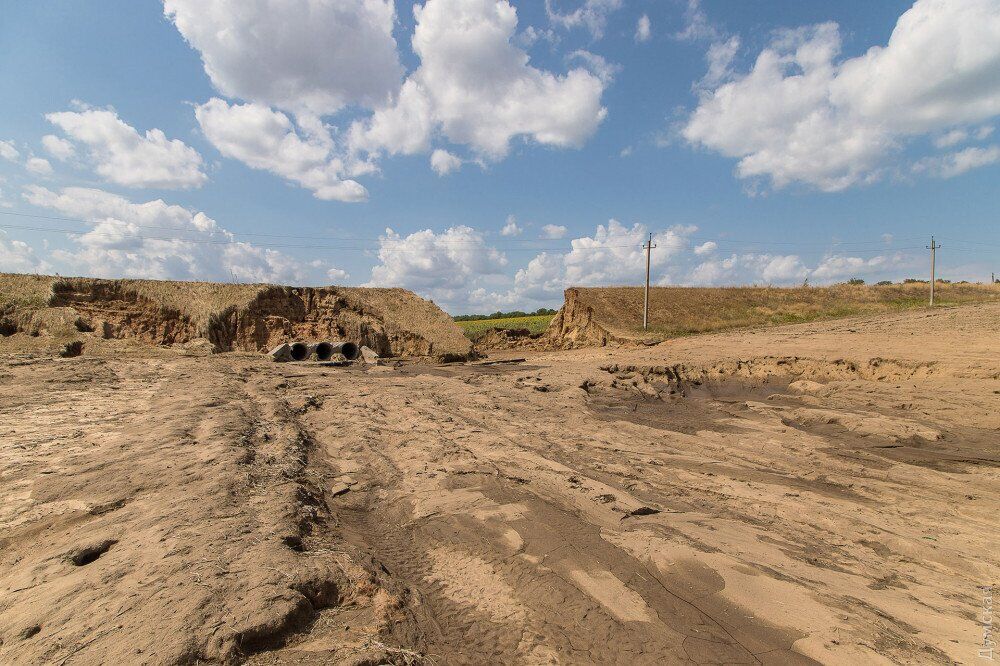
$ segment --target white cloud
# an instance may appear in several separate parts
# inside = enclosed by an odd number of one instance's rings
[[[634,36],[634,40],[637,42],[645,42],[649,40],[651,36],[651,23],[647,14],[643,14],[638,19]]]
[[[89,227],[73,238],[74,250],[55,250],[50,257],[75,272],[85,275],[165,279],[230,280],[234,274],[242,281],[291,283],[302,282],[307,276],[305,268],[293,258],[276,251],[236,241],[234,235],[204,214],[158,200],[135,204],[125,198],[102,190],[71,187],[57,192],[38,186],[27,186],[23,197],[31,204],[88,221]]]
[[[347,271],[337,268],[331,268],[326,271],[326,276],[331,280],[337,282],[342,282],[348,279],[349,275]]]
[[[53,171],[51,164],[45,158],[31,157],[26,161],[25,166],[26,170],[36,175],[45,176],[51,175]]]
[[[529,25],[524,30],[517,34],[514,41],[519,46],[524,49],[529,49],[538,41],[543,40],[551,44],[555,44],[559,42],[559,38],[552,29],[541,30]]]
[[[461,158],[443,149],[435,149],[431,155],[430,162],[432,169],[437,175],[442,176],[449,174],[461,168],[463,162]]]
[[[569,54],[567,59],[571,61],[581,61],[600,81],[606,85],[610,85],[614,78],[621,70],[621,66],[613,63],[609,63],[604,57],[583,49],[579,49]]]
[[[217,91],[250,104],[215,99],[198,107],[203,129],[228,157],[251,156],[252,163],[311,189],[319,198],[352,201],[365,200],[367,192],[352,178],[378,171],[377,160],[385,155],[429,153],[438,139],[473,149],[473,161],[500,160],[507,156],[512,141],[519,138],[554,147],[580,147],[595,131],[607,113],[600,100],[615,68],[595,55],[563,75],[533,67],[522,46],[542,37],[555,39],[551,32],[530,29],[517,34],[517,13],[508,0],[431,0],[412,6],[416,23],[411,46],[420,64],[405,78],[392,33],[395,17],[392,0],[165,0],[165,12],[188,42],[201,53],[205,69]],[[274,134],[268,141],[308,143],[328,149],[320,165],[314,160],[306,169],[284,167],[255,150],[256,138],[229,132],[224,125],[233,109],[243,109],[243,120],[269,124]],[[458,158],[444,151],[431,154],[431,166],[440,174],[456,169]],[[338,127],[324,124],[321,118],[353,106],[351,120]],[[620,4],[620,0],[590,0],[594,10],[605,3]],[[220,122],[205,128],[208,110]],[[275,123],[264,119],[265,113],[280,117]]]
[[[718,41],[711,44],[706,53],[706,59],[708,66],[706,74],[698,83],[698,87],[707,89],[716,86],[724,81],[729,80],[733,75],[731,66],[741,44],[739,36],[732,36],[724,41]]]
[[[645,276],[645,252],[642,245],[647,241],[648,228],[638,223],[628,228],[612,218],[606,226],[599,224],[593,237],[582,237],[571,240],[571,250],[564,254],[541,253],[515,274],[513,289],[506,294],[493,294],[495,302],[517,303],[526,299],[538,302],[547,302],[558,298],[565,288],[571,286],[588,286],[638,284]],[[654,281],[662,284],[671,280],[667,270],[687,244],[687,237],[697,229],[693,226],[675,226],[653,235],[655,248],[651,256]]]
[[[44,149],[53,157],[61,161],[65,161],[71,158],[75,155],[75,146],[70,142],[54,135],[49,134],[42,137],[41,141]]]
[[[274,106],[300,114],[323,115],[333,113],[350,103],[372,108],[397,93],[403,74],[392,32],[395,21],[393,0],[164,0],[164,11],[191,46],[200,52],[206,72],[216,89],[227,96]]]
[[[721,36],[720,32],[709,20],[701,6],[700,0],[689,0],[685,12],[685,20],[684,27],[674,34],[674,38],[685,41],[708,40],[718,40]]]
[[[584,0],[580,6],[569,12],[561,13],[555,7],[553,0],[545,0],[545,6],[546,12],[551,22],[566,29],[585,27],[589,30],[594,39],[600,39],[603,35],[606,25],[608,16],[622,6],[622,0]]]
[[[331,138],[322,127],[312,127],[313,132],[303,139],[285,114],[254,103],[231,105],[219,98],[214,98],[195,109],[197,120],[206,137],[224,156],[236,159],[253,168],[269,171],[311,190],[316,198],[325,200],[360,201],[367,198],[367,190],[356,181],[345,178],[346,167],[342,159],[335,156]]]
[[[506,222],[500,233],[502,236],[509,237],[518,236],[524,231],[517,223],[514,215],[508,215]]]
[[[899,253],[866,258],[842,255],[826,255],[811,269],[798,255],[778,255],[754,253],[739,254],[734,253],[727,257],[708,259],[696,265],[689,273],[686,283],[700,286],[734,284],[767,284],[786,285],[800,283],[807,279],[812,282],[829,283],[860,276],[876,277],[881,276],[895,269],[913,264],[911,258]]]
[[[994,164],[1000,161],[1000,145],[993,145],[986,147],[969,147],[959,151],[940,156],[924,158],[913,165],[913,171],[917,173],[927,173],[933,176],[946,179],[955,177],[973,169]]]
[[[460,306],[469,302],[470,293],[492,278],[500,279],[508,260],[503,254],[488,245],[481,233],[467,226],[459,225],[440,233],[428,229],[416,232],[404,237],[389,229],[381,236],[378,254],[379,264],[373,267],[369,286],[400,286],[410,289],[441,304]]]
[[[470,146],[481,158],[497,160],[506,156],[514,137],[526,137],[546,146],[577,147],[592,135],[607,113],[600,103],[606,82],[585,68],[576,68],[561,76],[530,66],[528,55],[513,43],[517,25],[517,11],[505,0],[428,0],[423,6],[414,5],[415,25],[412,46],[421,64],[408,78],[394,103],[377,109],[371,118],[356,122],[350,132],[350,145],[354,151],[410,154],[427,150],[433,134],[439,130],[451,143]]]
[[[934,145],[939,148],[945,148],[950,147],[968,140],[969,136],[968,132],[963,129],[955,129],[941,135],[934,139]]]
[[[9,240],[5,232],[0,229],[0,264],[5,272],[28,273],[45,273],[50,272],[51,266],[45,261],[36,255],[33,248],[23,241]]]
[[[562,225],[546,224],[541,229],[541,237],[545,239],[561,239],[567,234],[567,228]]]
[[[975,133],[976,140],[983,141],[993,134],[995,128],[991,125],[984,125],[977,129]]]
[[[712,241],[707,241],[695,247],[693,251],[695,255],[702,256],[710,254],[714,252],[717,248],[717,244]]]
[[[837,24],[830,23],[779,32],[758,56],[750,72],[704,93],[696,110],[689,117],[681,133],[689,143],[738,159],[737,174],[740,178],[768,178],[776,189],[799,181],[826,191],[835,191],[877,179],[889,160],[909,137],[946,130],[962,124],[981,122],[1000,114],[1000,63],[1000,21],[997,0],[918,0],[898,21],[886,47],[874,46],[861,56],[838,61],[842,42]]]
[[[6,140],[0,140],[0,157],[9,161],[15,161],[20,158],[20,153],[15,147],[12,141]]]
[[[86,146],[96,172],[106,181],[128,187],[145,188],[185,188],[200,187],[208,178],[201,170],[202,160],[198,152],[177,139],[169,140],[160,129],[150,129],[142,136],[132,127],[121,120],[113,110],[101,109],[87,109],[80,111],[71,111],[46,114],[46,119],[67,134],[69,138]],[[65,152],[61,144],[50,141],[45,147],[51,151],[50,146],[59,146],[55,150]]]

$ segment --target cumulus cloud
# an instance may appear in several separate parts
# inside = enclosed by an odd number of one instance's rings
[[[689,273],[685,282],[692,285],[705,286],[729,284],[769,284],[784,285],[800,283],[805,280],[827,283],[864,275],[877,277],[897,268],[910,265],[911,259],[900,253],[881,255],[868,258],[835,254],[825,256],[814,266],[810,267],[797,255],[778,255],[766,253],[734,253],[727,257],[710,258],[696,265]]]
[[[33,174],[41,176],[47,176],[53,173],[52,167],[49,161],[43,158],[35,157],[31,157],[26,161],[25,166],[27,171]]]
[[[933,176],[946,179],[955,177],[973,169],[994,164],[1000,161],[1000,145],[993,145],[985,147],[970,147],[941,156],[927,157],[916,162],[913,166],[913,171],[917,173],[927,173]]]
[[[221,227],[205,214],[159,200],[135,203],[123,197],[98,189],[70,187],[58,192],[34,185],[25,188],[24,198],[28,203],[87,221],[89,228],[73,237],[74,249],[53,251],[50,258],[77,273],[86,275],[166,279],[231,280],[234,273],[241,281],[292,283],[307,279],[306,269],[297,261],[283,253],[237,241],[232,233]]]
[[[437,130],[452,143],[470,146],[481,158],[497,160],[506,156],[514,137],[526,137],[546,146],[577,147],[593,134],[607,113],[600,100],[607,82],[583,66],[560,76],[531,66],[528,55],[514,43],[517,25],[517,11],[505,0],[429,0],[422,6],[414,6],[416,25],[411,42],[421,64],[407,79],[394,103],[376,109],[372,117],[356,122],[351,130],[350,145],[354,151],[413,154],[427,150]]]
[[[546,224],[541,229],[541,238],[548,239],[560,239],[566,236],[567,228],[562,225]]]
[[[215,99],[198,107],[204,117],[210,112],[222,123],[233,110],[254,111],[261,123],[266,112],[281,117],[270,125],[288,125],[274,130],[278,139],[303,132],[299,141],[328,148],[322,165],[313,164],[306,172],[273,164],[262,167],[312,190],[320,198],[347,201],[362,201],[367,193],[353,178],[378,171],[378,160],[385,155],[431,153],[430,166],[441,175],[458,167],[457,157],[433,145],[440,139],[472,149],[474,162],[504,159],[516,137],[555,147],[580,147],[595,131],[607,113],[600,100],[614,68],[596,56],[562,74],[533,67],[524,48],[536,39],[553,34],[532,29],[517,34],[517,13],[508,0],[431,0],[412,6],[416,23],[411,46],[420,64],[405,77],[391,32],[396,19],[392,0],[165,0],[165,12],[188,42],[201,53],[206,72],[219,93],[246,103]],[[251,153],[255,165],[267,161],[250,146],[237,149],[235,144],[254,144],[254,138],[229,135],[220,150],[232,158]],[[335,127],[321,119],[350,108],[350,121]],[[598,11],[598,4],[620,4],[620,0],[588,0],[588,11]],[[218,123],[206,133],[212,141],[227,131]]]
[[[651,36],[651,22],[647,14],[643,14],[638,19],[634,35],[634,40],[639,43],[648,41]]]
[[[342,282],[346,280],[349,276],[348,272],[342,269],[336,268],[331,268],[326,271],[326,275],[329,280],[336,282]]]
[[[15,147],[12,141],[6,140],[0,140],[0,157],[9,161],[15,161],[20,158],[20,153]]]
[[[373,267],[368,286],[403,286],[444,305],[460,305],[468,302],[469,294],[491,277],[501,279],[507,260],[503,253],[488,245],[482,233],[464,225],[458,225],[438,234],[429,229],[412,233],[405,237],[388,228],[380,238],[378,254],[379,264]]]
[[[622,0],[586,0],[573,11],[559,12],[553,0],[545,0],[545,6],[546,12],[551,22],[556,25],[566,29],[585,27],[591,34],[594,39],[600,39],[603,35],[607,22],[607,17],[622,6]]]
[[[514,215],[508,215],[506,222],[500,232],[501,235],[507,237],[511,237],[519,235],[524,231],[517,223]]]
[[[563,254],[544,252],[533,258],[526,267],[516,272],[513,289],[508,294],[494,296],[498,302],[518,302],[525,299],[536,301],[551,301],[558,298],[566,287],[636,284],[645,276],[645,253],[642,246],[647,240],[648,228],[640,222],[628,227],[613,219],[606,225],[598,225],[594,235],[576,238],[570,242],[571,250]],[[667,269],[687,245],[687,237],[697,229],[693,226],[675,226],[665,231],[654,234],[653,241],[657,248],[650,257],[656,283],[667,283],[670,279]]]
[[[617,74],[621,71],[621,66],[607,61],[604,57],[583,49],[579,49],[568,55],[568,60],[582,62],[587,68],[591,72],[601,80],[605,85],[609,85]]]
[[[54,135],[49,134],[42,137],[41,141],[44,149],[53,157],[61,161],[65,161],[71,158],[75,155],[75,146],[70,142]]]
[[[51,265],[36,255],[33,248],[23,241],[9,239],[4,231],[0,230],[0,264],[5,272],[30,273],[46,273],[51,271]]]
[[[392,32],[395,20],[393,0],[164,0],[164,11],[190,45],[201,54],[205,70],[216,89],[227,96],[260,103],[299,113],[322,115],[334,113],[349,103],[369,107],[382,103],[397,92],[403,73]]]
[[[443,149],[437,149],[433,151],[430,160],[431,166],[433,171],[440,176],[446,175],[460,169],[463,163],[462,159],[455,155]]]
[[[722,41],[718,41],[711,44],[706,53],[707,71],[702,80],[698,82],[697,87],[707,89],[715,86],[733,77],[731,66],[741,44],[739,37],[734,35]]]
[[[346,168],[343,160],[336,156],[332,140],[322,127],[315,128],[313,133],[303,138],[287,115],[258,104],[252,103],[231,105],[222,99],[214,98],[195,109],[197,120],[207,139],[225,156],[239,160],[252,168],[269,171],[312,191],[316,198],[325,200],[360,201],[367,198],[367,191],[361,184],[345,177]]]
[[[717,244],[712,241],[707,241],[695,247],[693,251],[695,255],[701,256],[708,255],[715,251],[717,248]]]
[[[918,0],[898,21],[886,46],[875,46],[859,57],[840,59],[841,41],[838,25],[829,23],[782,31],[760,53],[750,71],[703,93],[697,107],[687,120],[680,134],[690,143],[738,160],[736,172],[740,179],[768,179],[776,189],[798,181],[825,191],[835,191],[879,179],[889,160],[912,137],[988,120],[1000,113],[1000,51],[1000,14],[996,0]]]
[[[89,158],[96,172],[106,181],[128,187],[173,189],[200,187],[208,178],[202,170],[202,159],[198,152],[178,139],[168,139],[160,129],[150,129],[142,136],[132,127],[120,119],[115,111],[108,109],[85,109],[81,111],[69,111],[46,114],[46,119],[59,128],[73,141],[87,146]],[[67,150],[66,143],[53,136],[44,146],[55,156],[72,154],[72,146]]]

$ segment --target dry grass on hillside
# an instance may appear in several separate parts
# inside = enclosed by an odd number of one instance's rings
[[[54,292],[88,291],[95,282],[105,282],[112,283],[125,294],[132,293],[156,302],[165,308],[182,313],[199,322],[205,321],[210,315],[231,306],[243,306],[268,285],[128,279],[102,281],[89,278],[65,277],[0,273],[0,310],[9,306],[20,307],[47,307]]]
[[[594,320],[610,332],[623,337],[648,336],[664,338],[737,328],[792,323],[906,309],[927,305],[929,284],[914,283],[874,286],[841,284],[828,287],[803,287],[787,288],[753,287],[696,288],[682,287],[655,287],[650,291],[650,328],[645,334],[642,330],[643,288],[634,287],[586,288],[575,289],[582,303],[594,309]],[[937,284],[937,303],[943,306],[1000,300],[1000,285]]]
[[[468,353],[468,342],[451,317],[432,302],[424,299],[405,289],[395,288],[348,287],[340,289],[347,300],[357,306],[375,314],[401,330],[411,331],[429,340],[434,340],[435,354],[442,355],[456,354],[463,355]]]
[[[42,276],[26,274],[16,274],[0,273],[0,313],[10,309],[21,307],[45,307],[51,295],[51,286],[58,278],[50,276]]]

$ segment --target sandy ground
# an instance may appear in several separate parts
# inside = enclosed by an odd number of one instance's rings
[[[998,582],[997,517],[1000,459],[1000,306],[988,305],[689,338],[646,348],[532,353],[521,363],[346,368],[274,364],[245,354],[192,357],[167,352],[96,358],[4,357],[0,362],[0,660],[4,664],[192,663],[601,664],[976,663],[982,640],[983,585]]]

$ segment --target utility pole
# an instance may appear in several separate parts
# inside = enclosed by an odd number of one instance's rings
[[[935,274],[935,268],[936,250],[942,246],[937,244],[936,243],[932,235],[931,244],[927,248],[931,250],[931,271],[930,294],[930,305],[932,308],[934,304],[935,286],[936,279]]]
[[[644,302],[643,325],[643,329],[646,330],[648,326],[649,304],[649,290],[650,276],[651,250],[656,247],[652,242],[652,233],[650,233],[647,243],[643,247],[646,251],[646,268],[645,283]]]

